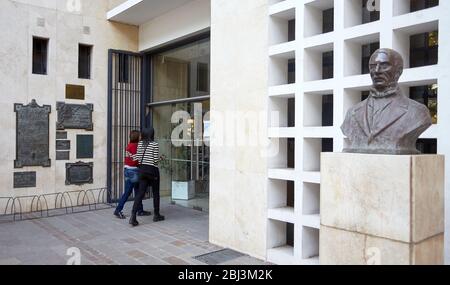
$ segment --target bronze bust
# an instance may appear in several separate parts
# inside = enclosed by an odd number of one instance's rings
[[[404,65],[402,56],[396,51],[389,49],[379,49],[371,57],[369,64],[373,85],[368,99],[358,104],[349,110],[342,128],[343,133],[349,138],[350,146],[343,152],[356,153],[381,154],[403,155],[420,154],[416,147],[416,143],[421,134],[427,130],[432,124],[430,112],[426,106],[408,98],[399,90],[398,81],[403,72]]]

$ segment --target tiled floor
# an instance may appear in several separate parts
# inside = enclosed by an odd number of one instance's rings
[[[86,265],[171,265],[205,265],[193,257],[222,249],[208,242],[208,214],[164,202],[161,208],[167,220],[160,223],[153,223],[151,217],[139,218],[140,226],[132,229],[128,224],[128,220],[119,220],[113,217],[111,209],[35,220],[0,224],[0,264],[22,264],[65,265],[72,256],[67,254],[69,248],[79,248],[81,255],[81,264]],[[244,256],[225,263],[228,265],[261,265],[266,263],[250,257]],[[147,210],[149,204],[147,200],[146,206]]]

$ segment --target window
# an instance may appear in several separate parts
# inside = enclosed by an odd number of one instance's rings
[[[323,33],[326,33],[334,31],[334,8],[332,8],[323,11]]]
[[[410,7],[410,11],[413,12],[429,8],[434,7],[439,5],[439,0],[411,0]]]
[[[368,99],[370,95],[370,91],[362,91],[361,94],[361,101],[367,100]]]
[[[79,44],[79,48],[78,69],[78,77],[81,79],[91,79],[91,70],[92,50],[92,46]]]
[[[330,95],[326,95],[322,96],[322,126],[324,127],[333,126],[333,117],[334,111],[333,96],[331,93]]]
[[[296,82],[296,60],[294,59],[289,59],[288,62],[288,84],[292,84]]]
[[[162,102],[180,99],[192,98],[209,95],[210,83],[210,38],[199,40],[173,49],[152,55],[152,102]],[[127,65],[125,57],[122,61],[122,65]],[[126,73],[121,78],[126,79]]]
[[[47,39],[33,37],[33,52],[32,73],[35,74],[46,75],[47,73],[48,48],[48,44],[49,40]]]
[[[295,225],[290,223],[287,223],[286,226],[286,245],[293,247],[294,247],[295,241],[294,242],[295,230]]]
[[[129,55],[123,54],[119,54],[119,82],[122,83],[128,83],[129,81]]]
[[[295,99],[293,98],[291,98],[287,100],[288,104],[288,127],[295,127]]]
[[[294,41],[296,38],[296,23],[295,18],[294,20],[290,20],[288,23],[288,41]]]
[[[334,148],[334,140],[331,138],[323,138],[322,141],[322,152],[333,152]]]
[[[362,22],[363,24],[372,22],[380,20],[380,11],[377,11],[373,9],[369,9],[371,8],[366,5],[369,3],[367,0],[361,0],[362,2]],[[370,11],[373,10],[375,11]]]
[[[437,154],[437,139],[419,139],[417,142],[417,149],[423,154]]]
[[[197,66],[197,91],[202,92],[209,93],[209,73],[210,75],[209,69],[209,65],[206,63],[198,63]]]
[[[410,36],[410,66],[411,68],[430,65],[434,65],[438,63],[438,31],[431,32],[414,35]]]
[[[370,73],[369,68],[369,62],[371,57],[374,52],[380,48],[380,43],[378,42],[374,43],[373,43],[365,45],[362,46],[362,69],[362,74],[366,74]]]
[[[432,85],[421,86],[411,87],[410,90],[410,98],[414,100],[427,106],[430,111],[431,116],[433,121],[433,124],[437,124],[438,120],[437,108],[438,104],[437,95],[438,97],[438,87],[436,83]]]
[[[322,57],[323,57],[322,65],[323,69],[323,78],[321,79],[329,79],[334,77],[334,67],[333,63],[334,59],[334,52],[332,51],[328,52],[323,53]]]

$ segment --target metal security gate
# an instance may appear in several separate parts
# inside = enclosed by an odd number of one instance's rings
[[[142,55],[129,52],[109,50],[108,77],[108,157],[107,184],[109,196],[108,198],[109,202],[117,202],[120,198],[124,191],[124,170],[125,150],[129,140],[129,135],[132,130],[140,130],[143,119],[145,102],[143,101],[142,90],[142,82],[143,62]]]

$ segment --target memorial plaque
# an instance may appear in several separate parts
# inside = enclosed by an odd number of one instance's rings
[[[93,121],[92,114],[95,107],[91,104],[83,105],[73,104],[69,104],[58,102],[57,105],[58,116],[57,117],[57,130],[74,129],[84,129],[88,131],[93,131]]]
[[[92,184],[93,182],[93,163],[89,163],[79,162],[77,163],[67,163],[66,166],[66,185],[77,185]]]
[[[85,87],[83,86],[77,85],[73,85],[67,84],[66,87],[66,99],[81,100],[85,100]]]
[[[15,104],[14,109],[16,113],[16,159],[14,162],[14,168],[22,168],[28,166],[34,166],[51,167],[51,161],[49,155],[49,116],[51,112],[51,106],[45,105],[40,107],[34,99],[30,104],[25,106],[22,104]]]
[[[18,173],[14,173],[14,187],[15,189],[20,188],[32,188],[36,187],[36,172],[16,172]]]
[[[57,151],[56,154],[56,160],[60,161],[65,160],[70,160],[70,152],[68,151]]]
[[[71,148],[71,144],[69,140],[60,140],[56,141],[56,149],[57,151],[70,150]]]
[[[57,132],[56,135],[56,139],[59,140],[67,140],[67,132]]]

